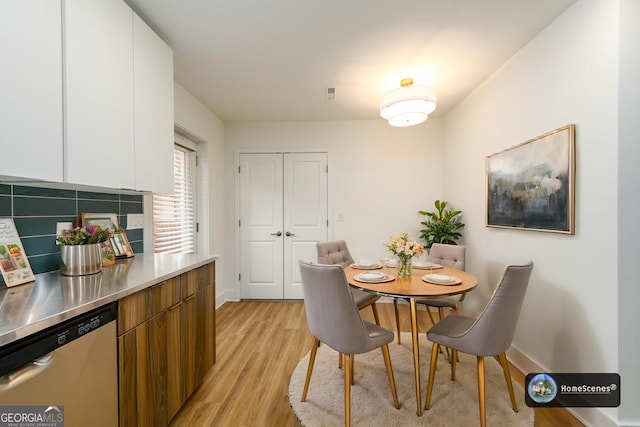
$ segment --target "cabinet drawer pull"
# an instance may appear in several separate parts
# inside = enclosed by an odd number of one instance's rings
[[[188,301],[192,299],[197,295],[194,293],[183,300],[184,302]]]
[[[182,304],[182,301],[180,301],[176,303],[168,308],[167,310],[173,310]]]

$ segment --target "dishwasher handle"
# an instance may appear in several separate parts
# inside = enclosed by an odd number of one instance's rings
[[[55,351],[53,351],[39,357],[17,369],[0,377],[0,393],[17,386],[31,379],[45,371],[52,364],[55,355]]]

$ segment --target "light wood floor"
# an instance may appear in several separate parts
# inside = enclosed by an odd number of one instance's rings
[[[197,426],[301,426],[288,402],[288,387],[289,379],[297,363],[310,349],[312,338],[307,329],[303,302],[286,302],[244,301],[226,303],[216,311],[217,351],[216,363],[200,386],[171,423],[172,427]],[[535,427],[576,426],[583,425],[562,408],[535,409]],[[381,324],[390,329],[395,330],[393,304],[377,303]],[[401,304],[401,331],[410,331],[408,304]],[[426,313],[421,313],[419,327],[420,331],[426,331],[431,325]],[[514,380],[523,383],[523,375],[512,369]],[[372,320],[370,308],[362,311],[364,319]],[[416,425],[420,425],[420,420],[416,418]]]

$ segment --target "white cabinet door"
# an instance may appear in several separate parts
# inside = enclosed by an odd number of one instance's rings
[[[298,260],[317,260],[316,242],[327,240],[327,153],[272,153],[266,154],[240,154],[240,261],[240,287],[241,299],[303,299]]]
[[[120,0],[64,0],[64,45],[65,62],[64,66],[65,106],[65,182],[115,188],[134,189],[134,115],[133,92],[133,12],[127,4]]]
[[[173,51],[153,31],[141,18],[133,14],[134,65],[135,143],[135,189],[167,194],[173,193],[174,178],[173,173],[174,122]]]
[[[0,176],[10,176],[61,182],[63,178],[62,90],[61,5],[59,0],[9,0],[3,2],[0,17],[0,54],[2,58],[0,69],[0,93],[2,97],[0,104],[0,122],[3,132],[2,141],[2,161],[0,165]]]

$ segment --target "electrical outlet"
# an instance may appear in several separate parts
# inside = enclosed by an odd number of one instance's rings
[[[129,230],[138,229],[142,229],[144,226],[144,215],[142,214],[127,214],[127,225],[126,229]]]

